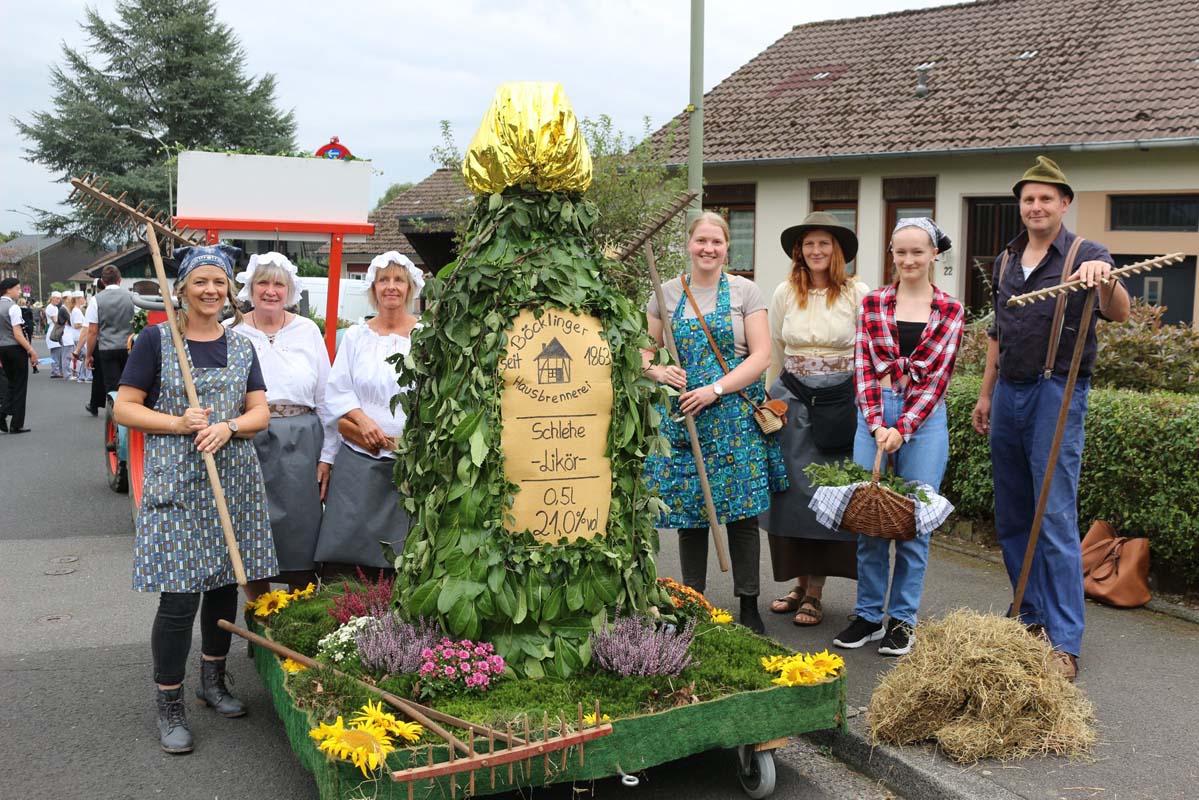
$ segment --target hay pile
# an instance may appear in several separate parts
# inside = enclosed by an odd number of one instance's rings
[[[1080,690],[1054,669],[1050,646],[1027,632],[1018,621],[961,608],[941,620],[920,624],[912,652],[884,677],[871,698],[867,720],[874,742],[903,745],[934,739],[949,757],[961,763],[985,758],[1012,759],[1051,754],[1076,755],[1087,751],[1097,738],[1093,726],[1093,709]]]

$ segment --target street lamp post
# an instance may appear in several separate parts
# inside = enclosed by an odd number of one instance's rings
[[[173,184],[169,159],[171,155],[171,149],[159,136],[150,131],[136,128],[126,125],[115,125],[116,129],[128,131],[148,138],[152,138],[159,143],[168,156],[168,161],[166,165],[167,171],[168,195],[168,210],[171,216],[174,216],[173,193]]]
[[[42,249],[39,245],[36,252],[37,260],[38,284],[38,297],[40,300],[43,296],[42,274],[41,251]],[[20,214],[27,217],[36,225],[36,220],[31,214],[15,209],[6,209],[8,212]]]

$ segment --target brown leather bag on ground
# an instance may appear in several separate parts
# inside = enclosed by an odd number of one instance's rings
[[[1102,520],[1096,520],[1081,542],[1085,595],[1095,601],[1119,608],[1133,608],[1145,605],[1152,597],[1148,584],[1149,558],[1149,539],[1118,537],[1113,526]]]

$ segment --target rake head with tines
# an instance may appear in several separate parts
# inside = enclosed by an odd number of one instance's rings
[[[691,191],[686,191],[678,195],[660,212],[637,231],[630,240],[614,252],[613,259],[619,261],[626,261],[633,255],[655,234],[680,213],[687,208],[697,195]]]
[[[169,215],[160,212],[144,201],[132,206],[125,202],[126,191],[115,197],[105,191],[108,185],[107,180],[101,184],[99,178],[94,175],[89,175],[82,178],[71,178],[70,182],[73,188],[67,200],[87,210],[101,215],[104,220],[112,222],[127,229],[140,239],[143,228],[154,232],[172,247],[202,244],[203,233],[189,229],[178,230],[170,222]]]
[[[1087,288],[1083,280],[1075,280],[1012,297],[1006,303],[1007,307],[1023,306],[1046,299],[1055,298],[1065,293],[1078,291]],[[1135,275],[1181,262],[1186,256],[1181,253],[1174,253],[1143,261],[1134,263],[1110,272],[1108,281],[1129,275]]]

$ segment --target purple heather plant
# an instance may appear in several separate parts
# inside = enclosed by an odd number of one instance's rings
[[[357,647],[360,660],[364,666],[371,670],[393,675],[418,672],[422,663],[422,651],[435,646],[443,634],[436,621],[427,621],[422,617],[415,624],[403,621],[395,611],[378,616],[376,620],[369,624],[357,635]]]
[[[610,627],[606,615],[599,633],[592,633],[590,639],[593,658],[600,667],[624,676],[676,676],[692,662],[688,650],[694,636],[696,620],[690,617],[681,631],[673,626],[657,626],[652,621],[637,615],[622,617],[618,608],[613,622]]]

